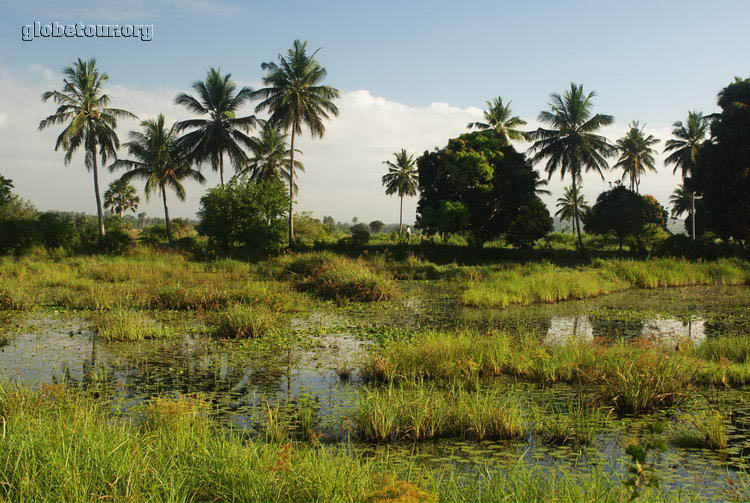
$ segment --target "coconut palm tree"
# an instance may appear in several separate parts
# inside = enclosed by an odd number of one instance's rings
[[[103,213],[99,188],[97,154],[103,166],[109,158],[116,157],[116,152],[119,147],[119,140],[116,133],[117,119],[138,117],[128,111],[109,107],[110,97],[103,90],[104,84],[108,79],[108,74],[99,72],[94,57],[86,61],[79,58],[72,66],[66,67],[63,71],[63,87],[61,91],[48,91],[42,94],[42,101],[46,102],[50,100],[59,105],[55,112],[39,123],[39,130],[58,124],[66,124],[65,128],[56,140],[55,151],[61,148],[65,151],[64,164],[69,164],[76,150],[81,146],[85,153],[85,167],[93,172],[94,187],[97,209],[99,235],[103,236],[105,232]]]
[[[131,184],[120,179],[117,179],[109,184],[108,190],[104,192],[104,209],[111,209],[112,213],[122,217],[125,212],[130,210],[135,213],[140,201],[135,188]]]
[[[239,109],[252,98],[252,88],[244,87],[238,90],[236,83],[231,80],[231,74],[222,75],[219,69],[210,68],[205,80],[193,83],[192,87],[197,94],[197,98],[185,93],[179,94],[175,99],[175,103],[183,106],[192,112],[205,117],[200,119],[193,119],[181,121],[175,124],[176,132],[192,129],[179,139],[179,144],[199,166],[205,162],[210,162],[212,169],[219,172],[221,186],[224,187],[224,153],[228,155],[236,170],[242,169],[247,163],[247,157],[242,147],[249,147],[251,143],[250,137],[245,134],[256,127],[257,121],[255,115],[237,117]]]
[[[130,141],[123,145],[134,160],[126,159],[118,159],[109,167],[112,171],[122,168],[130,170],[121,176],[120,180],[127,182],[133,179],[146,180],[144,191],[147,201],[153,192],[158,190],[163,200],[168,241],[173,241],[167,199],[167,188],[173,189],[180,201],[184,201],[186,194],[182,181],[188,178],[205,184],[206,178],[197,170],[193,169],[190,157],[181,149],[177,140],[177,123],[167,130],[165,126],[165,117],[160,113],[156,120],[141,121],[141,131],[131,131],[129,135]]]
[[[263,80],[265,87],[254,92],[252,96],[262,99],[255,109],[256,113],[267,111],[271,114],[269,120],[271,124],[291,133],[289,175],[290,204],[289,219],[289,247],[294,246],[294,202],[295,138],[297,134],[302,134],[303,126],[308,129],[313,137],[323,138],[325,131],[325,120],[338,115],[338,109],[332,101],[340,96],[338,90],[330,86],[321,84],[327,74],[326,69],[314,58],[318,51],[308,55],[306,48],[308,43],[296,39],[286,56],[278,55],[278,63],[270,62],[261,64],[262,69],[267,72]]]
[[[562,96],[556,93],[551,94],[550,110],[539,113],[540,122],[549,125],[551,129],[539,128],[528,135],[534,143],[529,150],[532,162],[537,163],[546,160],[545,170],[550,178],[559,169],[562,178],[569,173],[572,180],[573,202],[577,205],[582,172],[595,171],[603,178],[603,170],[608,168],[607,158],[614,154],[615,148],[605,137],[596,133],[603,127],[612,124],[614,119],[611,115],[599,114],[594,115],[592,111],[595,92],[584,93],[583,86],[571,83],[570,88]],[[574,222],[579,246],[582,246],[579,212],[576,208],[574,212]]]
[[[517,116],[513,116],[510,108],[511,100],[506,104],[503,103],[502,97],[498,97],[486,102],[488,109],[483,112],[484,118],[486,122],[473,122],[466,125],[470,129],[474,128],[481,130],[493,130],[504,145],[509,145],[511,140],[526,140],[526,133],[516,128],[528,124],[523,120]]]
[[[563,197],[557,199],[557,202],[556,206],[559,210],[554,214],[562,220],[570,222],[575,226],[574,222],[577,220],[583,220],[584,215],[590,210],[589,206],[583,195],[579,192],[576,193],[572,186],[565,188]]]
[[[686,213],[690,213],[692,205],[692,196],[693,192],[687,189],[684,184],[679,184],[670,197],[671,213],[672,218],[677,218]]]
[[[250,147],[251,155],[245,167],[237,172],[239,176],[249,175],[252,180],[261,181],[276,178],[289,182],[291,175],[289,168],[291,162],[290,151],[287,141],[288,135],[284,134],[279,128],[266,123],[259,137],[252,137]],[[304,164],[299,161],[294,161],[295,170],[304,172]],[[299,190],[297,184],[293,183],[294,194]],[[296,153],[303,153],[297,149]]]
[[[674,122],[672,134],[675,138],[668,140],[665,144],[664,153],[671,153],[664,161],[665,165],[674,165],[673,173],[681,172],[684,187],[686,178],[692,176],[699,147],[706,139],[710,123],[710,118],[705,116],[700,111],[689,111],[687,120],[684,124],[680,121]],[[691,201],[688,211],[692,220],[696,220],[693,214],[694,200],[694,195],[691,191]],[[695,239],[695,232],[693,232],[693,239]]]
[[[645,125],[641,128],[638,121],[632,121],[627,133],[617,141],[616,146],[620,156],[617,162],[613,167],[623,169],[623,180],[627,177],[629,178],[631,191],[639,192],[640,177],[647,171],[657,172],[654,163],[654,156],[657,152],[652,148],[661,141],[657,139],[652,135],[646,136],[644,132]]]
[[[382,176],[382,183],[386,188],[386,195],[398,194],[400,198],[400,207],[399,234],[401,235],[403,231],[403,200],[404,196],[415,196],[418,188],[418,174],[415,161],[413,155],[409,155],[404,148],[400,152],[394,153],[395,159],[395,163],[390,161],[383,161],[388,167],[388,173]]]

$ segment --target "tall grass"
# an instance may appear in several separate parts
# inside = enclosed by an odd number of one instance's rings
[[[742,285],[750,283],[750,265],[747,261],[725,259],[712,262],[705,262],[663,258],[639,261],[633,260],[595,260],[590,267],[565,268],[548,264],[534,264],[520,265],[490,274],[486,281],[477,281],[470,283],[460,299],[464,305],[482,307],[506,307],[511,304],[549,303],[572,299],[588,298],[631,288],[657,288],[661,287],[711,284],[726,285]]]
[[[216,316],[215,326],[212,333],[214,337],[223,338],[231,338],[238,339],[263,337],[273,333],[276,329],[279,323],[278,316],[264,307],[256,307],[237,304],[231,306]]]
[[[699,414],[689,414],[682,417],[679,425],[674,431],[670,440],[675,445],[682,447],[704,448],[713,450],[720,449],[726,449],[728,445],[728,439],[724,416],[720,411],[714,410]]]
[[[121,341],[132,342],[147,339],[156,339],[169,337],[175,335],[175,331],[171,328],[160,323],[149,317],[145,312],[117,307],[109,311],[99,312],[93,316],[94,330],[97,335],[109,341]]]

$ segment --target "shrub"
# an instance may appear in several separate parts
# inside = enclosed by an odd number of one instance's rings
[[[351,227],[351,237],[353,245],[363,245],[368,243],[370,239],[370,233],[368,227],[363,223],[359,223]]]
[[[283,241],[286,228],[286,219],[289,203],[289,196],[283,183],[279,179],[257,182],[244,178],[231,180],[225,187],[217,187],[209,190],[201,199],[198,215],[200,220],[197,231],[208,237],[209,245],[224,252],[228,252],[237,247],[246,253],[255,254],[267,254],[279,248]]]
[[[55,248],[63,248],[69,250],[73,248],[77,243],[77,234],[74,221],[70,215],[54,212],[46,212],[39,215],[37,226],[41,243],[48,249]]]

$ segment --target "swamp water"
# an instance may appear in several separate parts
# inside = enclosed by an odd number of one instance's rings
[[[64,382],[112,397],[124,413],[154,395],[199,395],[212,403],[212,413],[219,421],[253,431],[260,430],[266,407],[277,405],[312,408],[319,421],[318,427],[327,442],[348,441],[348,416],[356,405],[359,380],[350,370],[379,333],[466,327],[531,327],[547,344],[559,344],[571,337],[616,339],[644,337],[674,344],[687,336],[697,344],[706,338],[729,334],[750,334],[750,287],[702,287],[630,291],[584,301],[573,301],[552,305],[513,306],[504,310],[467,309],[456,305],[454,298],[426,283],[412,285],[409,298],[387,303],[338,307],[295,316],[288,323],[305,341],[291,346],[251,348],[238,342],[222,342],[194,335],[167,340],[132,343],[107,343],[93,336],[88,322],[79,315],[40,312],[23,315],[1,314],[0,327],[7,335],[0,338],[0,380],[33,386]],[[520,463],[543,469],[561,467],[582,471],[601,470],[625,471],[624,442],[658,417],[673,421],[682,413],[704,411],[710,406],[732,411],[726,423],[730,447],[718,451],[670,446],[659,458],[658,468],[663,487],[699,490],[707,499],[720,500],[743,497],[734,493],[734,483],[744,475],[750,450],[750,389],[721,390],[705,389],[680,407],[649,416],[614,418],[600,425],[594,443],[586,447],[544,446],[531,434],[519,441],[480,442],[447,440],[419,444],[349,445],[361,455],[387,456],[388,460],[476,476],[488,465],[496,468]],[[508,391],[521,394],[528,403],[549,411],[580,400],[588,392],[568,385],[539,386],[508,382]]]

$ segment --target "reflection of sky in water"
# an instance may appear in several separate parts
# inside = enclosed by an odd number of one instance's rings
[[[562,345],[574,340],[585,341],[589,341],[593,340],[593,327],[588,316],[572,316],[568,317],[554,316],[550,320],[550,325],[544,340],[544,344],[555,345]]]
[[[651,319],[644,322],[641,334],[644,337],[673,346],[682,340],[689,340],[696,344],[703,342],[706,338],[705,329],[705,320],[697,317],[686,321],[672,319],[660,318]]]

